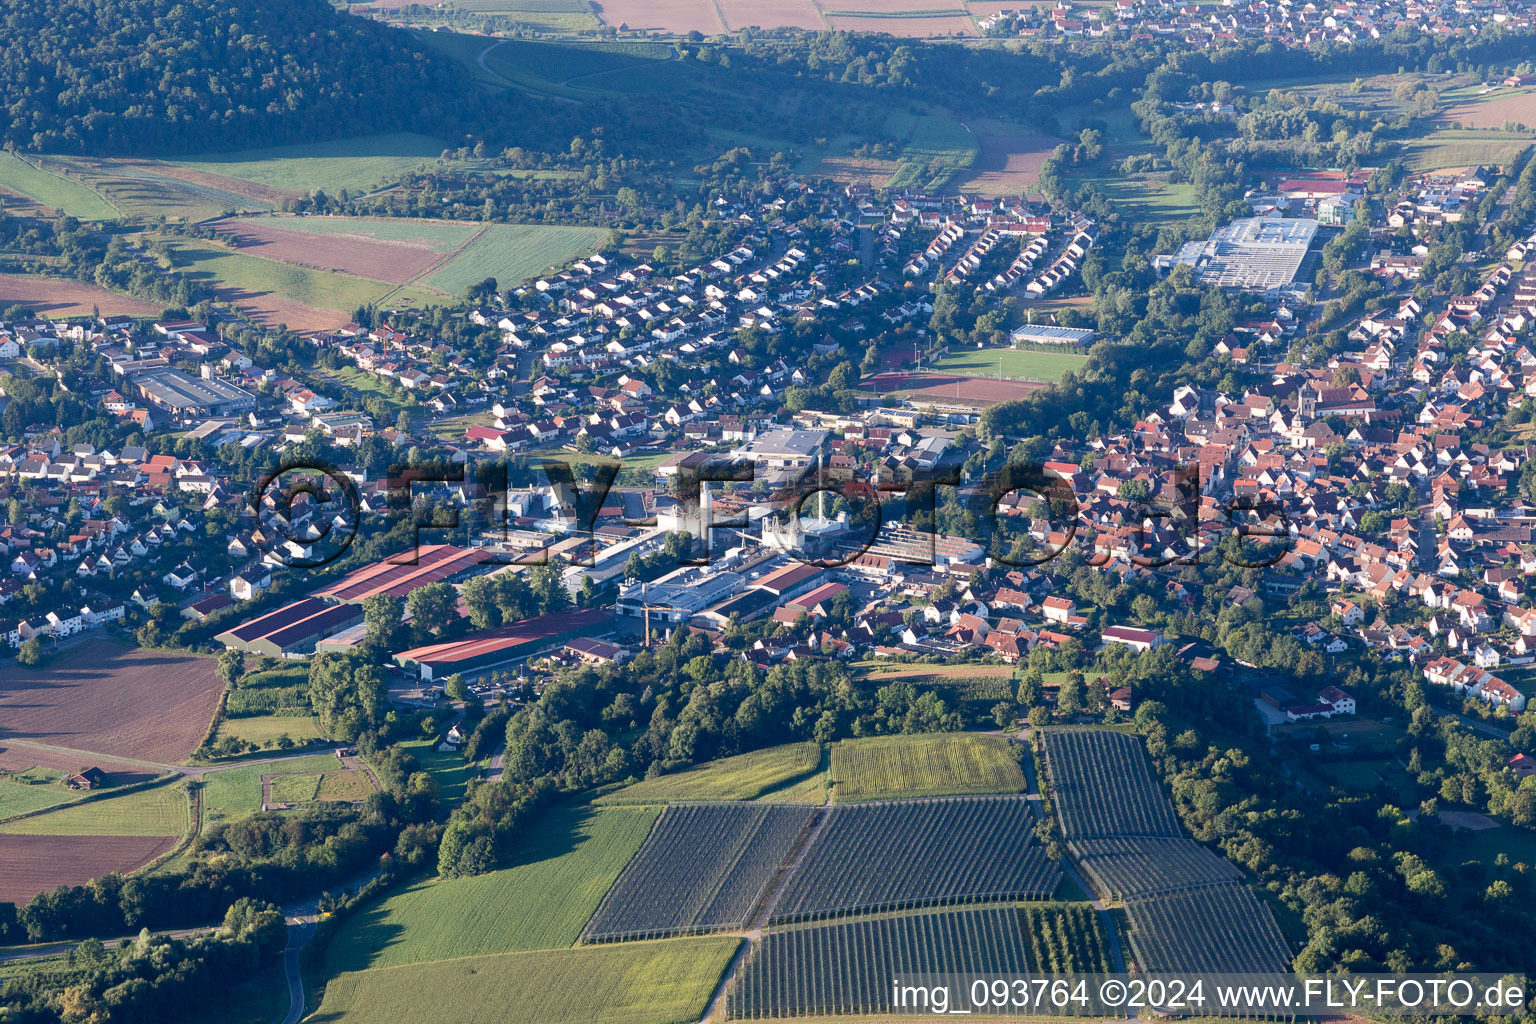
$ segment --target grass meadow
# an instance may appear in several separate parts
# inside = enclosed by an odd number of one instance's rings
[[[221,719],[214,741],[232,737],[261,746],[273,744],[285,735],[296,742],[303,742],[319,736],[318,718],[311,716],[277,715],[261,715],[246,717]]]
[[[441,1019],[448,1006],[456,1024],[501,1024],[508,1021],[551,1024],[669,1024],[700,1019],[740,941],[735,938],[692,938],[476,957],[343,974],[328,983],[322,1004],[311,1021],[332,1024],[382,1024]]]
[[[236,819],[261,810],[262,797],[260,777],[264,774],[316,772],[335,769],[338,763],[334,755],[327,753],[283,760],[280,765],[258,764],[210,771],[203,776],[202,802],[205,821]]]
[[[801,797],[807,791],[793,785],[818,772],[822,759],[821,746],[814,741],[780,746],[726,758],[682,772],[649,778],[597,799],[598,804],[635,804],[698,800],[742,800],[783,798],[785,788]]]
[[[391,178],[437,160],[445,146],[441,140],[413,133],[395,133],[304,144],[246,150],[223,154],[192,155],[170,161],[186,168],[232,177],[290,192],[305,193],[318,188],[331,193],[345,188],[354,191],[370,189]]]
[[[134,791],[126,794],[75,804],[0,825],[0,834],[27,835],[114,836],[177,836],[185,834],[191,826],[186,792],[180,785],[168,784]]]
[[[831,771],[834,801],[844,802],[951,795],[1021,792],[1027,787],[1023,772],[1014,756],[1011,743],[1006,737],[986,734],[940,733],[844,740],[831,747]]]
[[[59,210],[83,220],[115,220],[123,215],[102,196],[87,186],[41,169],[13,153],[0,152],[0,185],[46,206]]]
[[[327,974],[477,955],[570,946],[576,941],[598,904],[645,839],[660,811],[655,807],[594,808],[581,806],[555,809],[530,828],[512,866],[469,879],[421,881],[352,917],[340,930],[327,948]]]
[[[34,768],[0,779],[0,819],[65,803],[78,798],[81,794],[65,787],[59,780],[64,773],[60,771]]]
[[[220,246],[178,239],[171,244],[174,268],[196,279],[256,295],[270,294],[306,306],[347,313],[376,300],[396,287],[391,284],[341,273],[321,271],[234,252]]]

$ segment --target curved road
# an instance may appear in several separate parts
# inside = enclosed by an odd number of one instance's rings
[[[291,908],[285,919],[288,925],[288,942],[283,955],[284,971],[289,993],[290,1008],[282,1024],[299,1024],[306,1008],[305,996],[300,967],[302,952],[316,933],[316,901],[312,900]]]

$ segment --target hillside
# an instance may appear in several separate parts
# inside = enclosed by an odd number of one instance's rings
[[[461,67],[419,46],[413,37],[339,12],[321,0],[53,0],[45,4],[8,4],[0,18],[0,90],[7,98],[9,119],[0,123],[0,142],[33,151],[109,154],[222,150],[424,127],[439,135],[478,94]]]

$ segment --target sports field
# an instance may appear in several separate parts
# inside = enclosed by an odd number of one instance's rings
[[[327,973],[331,973],[487,954],[571,946],[609,888],[644,841],[660,810],[655,807],[602,808],[576,807],[552,811],[529,830],[512,866],[470,879],[421,881],[356,915],[345,924],[327,949]]]
[[[1069,372],[1081,370],[1088,357],[1079,353],[989,348],[964,348],[951,351],[946,357],[932,365],[931,369],[937,372],[1006,379],[1058,381]]]
[[[783,788],[816,772],[820,767],[822,756],[819,744],[808,742],[780,746],[727,758],[679,773],[659,776],[641,781],[600,798],[598,804],[631,804],[691,800],[752,800],[760,797],[781,798]],[[804,790],[794,789],[796,796],[803,796]]]
[[[28,160],[9,152],[0,152],[0,186],[29,198],[44,206],[59,210],[84,220],[112,220],[120,217],[121,213],[100,195],[84,184],[41,169]]]
[[[338,1024],[389,1024],[442,1019],[446,1011],[457,1024],[594,1024],[673,1024],[699,1020],[741,940],[734,938],[693,938],[475,957],[343,974],[329,982],[316,1019]]]
[[[492,224],[442,267],[423,280],[425,285],[455,296],[462,295],[466,287],[492,276],[504,287],[516,285],[551,268],[596,251],[607,235],[607,230],[595,227]]]
[[[305,193],[318,189],[333,193],[344,188],[355,191],[373,188],[383,181],[436,160],[444,148],[442,140],[411,133],[395,133],[306,144],[247,150],[223,154],[194,154],[169,161],[180,166],[253,182],[288,192]]]
[[[987,734],[941,733],[846,740],[832,746],[831,765],[834,801],[876,800],[932,796],[1020,792],[1027,783],[1007,737]]]

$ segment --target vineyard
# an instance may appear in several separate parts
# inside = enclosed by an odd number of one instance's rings
[[[1182,837],[1182,832],[1170,802],[1151,773],[1138,736],[1108,730],[1062,729],[1042,732],[1052,797],[1066,838],[1145,836]]]
[[[1163,892],[1241,880],[1241,872],[1231,862],[1189,839],[1139,838],[1104,838],[1072,841],[1069,850],[1097,892],[1104,897],[1125,900]]]
[[[1034,971],[1097,972],[1109,970],[1108,952],[1093,910],[1085,905],[1050,905],[1038,907],[958,910],[771,931],[754,946],[728,994],[727,1017],[740,1020],[838,1014],[878,1014],[891,1012],[892,979],[897,973],[924,974],[963,973],[997,975]]]
[[[582,937],[584,942],[603,942],[699,933],[742,927],[813,818],[816,808],[794,804],[670,804],[659,818],[649,837],[600,905]]]
[[[971,797],[834,806],[775,904],[772,923],[799,921],[856,912],[869,912],[943,904],[1050,897],[1060,880],[1060,870],[1033,838],[1035,815],[1024,797]]]
[[[1130,924],[1129,940],[1141,969],[1150,972],[1254,973],[1289,970],[1291,957],[1271,913],[1244,884],[1227,883],[1131,901],[1125,906]]]

